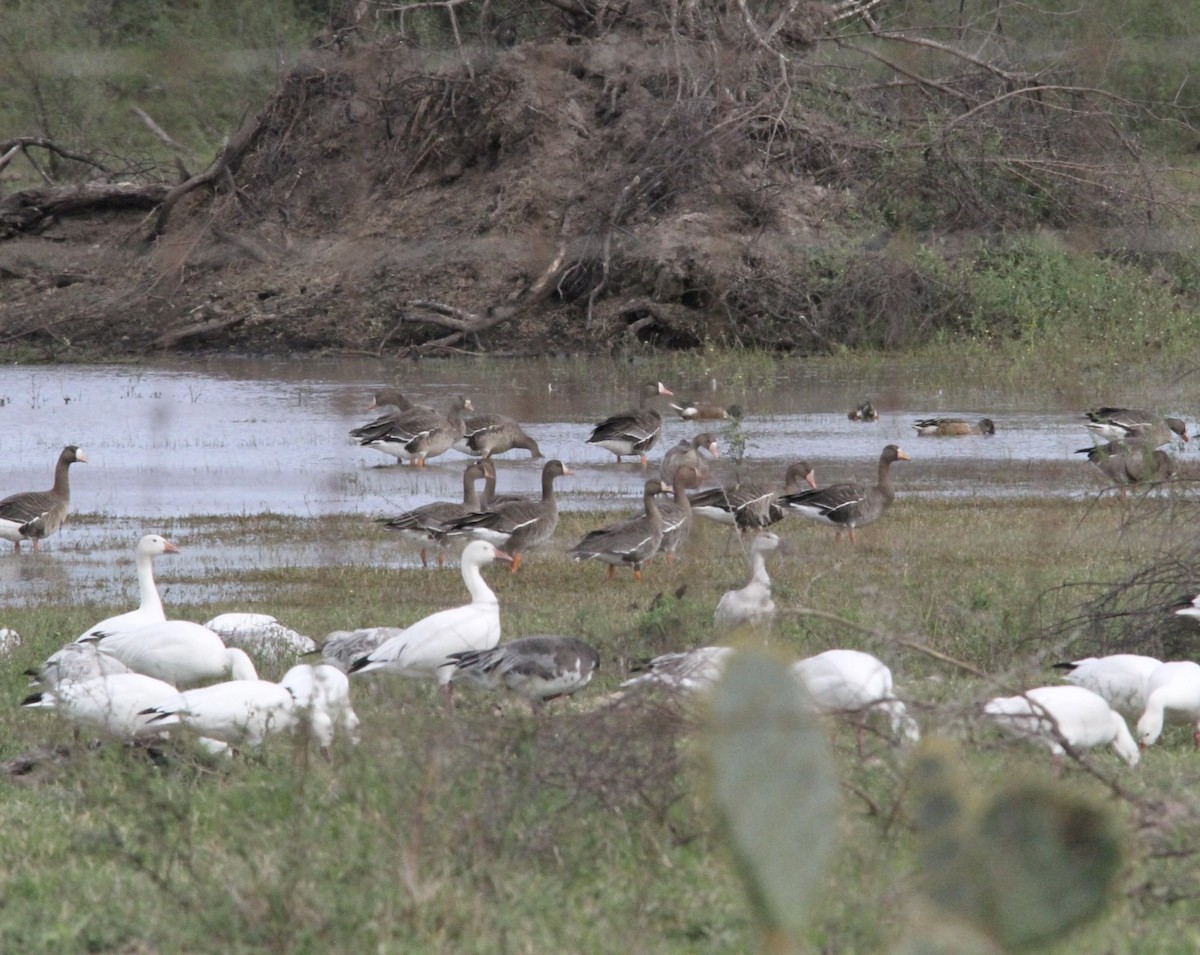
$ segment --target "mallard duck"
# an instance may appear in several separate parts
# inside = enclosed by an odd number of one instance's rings
[[[430,410],[415,410],[403,413],[386,426],[363,435],[360,444],[394,457],[399,461],[408,458],[418,467],[423,467],[426,459],[444,453],[463,432],[464,412],[473,410],[470,399],[459,395],[452,402],[446,416]]]
[[[962,418],[944,418],[919,419],[914,425],[918,435],[923,437],[966,436],[974,435],[993,436],[995,432],[995,423],[989,418],[982,418],[977,422],[973,423]]]
[[[850,421],[873,422],[879,419],[879,414],[870,400],[865,400],[849,411],[847,416]]]
[[[880,660],[868,652],[846,649],[832,649],[801,660],[792,665],[792,670],[803,683],[817,710],[823,713],[867,714],[878,712],[885,714],[889,720],[893,734],[899,740],[912,743],[920,741],[919,727],[907,712],[904,704],[894,695],[892,671]]]
[[[106,618],[88,629],[76,640],[84,640],[101,631],[111,633],[134,629],[149,624],[166,621],[166,615],[153,577],[153,559],[164,554],[179,554],[178,547],[158,534],[143,535],[135,549],[136,572],[139,589],[140,602],[136,609]]]
[[[732,405],[727,408],[708,403],[684,400],[677,403],[670,403],[671,407],[682,420],[692,421],[697,420],[713,420],[740,419],[742,415],[742,408],[737,405]]]
[[[701,482],[708,476],[708,466],[700,452],[705,451],[715,459],[720,457],[716,438],[710,433],[704,432],[691,439],[682,439],[665,453],[660,466],[660,475],[663,481],[671,483],[678,468],[686,465],[694,468]]]
[[[794,461],[787,467],[783,491],[763,481],[755,480],[738,481],[723,487],[708,489],[690,496],[693,512],[705,518],[736,527],[739,531],[758,530],[782,520],[784,513],[776,501],[782,496],[799,493],[803,483],[815,490],[816,484],[813,468],[805,461]]]
[[[687,540],[690,535],[693,517],[688,491],[699,487],[701,480],[696,468],[687,464],[675,468],[673,479],[670,483],[674,494],[673,498],[658,505],[663,524],[663,534],[657,551],[664,554],[668,563],[673,563],[676,552]]]
[[[527,449],[534,460],[543,457],[536,440],[527,434],[515,419],[501,414],[481,414],[464,418],[464,433],[454,442],[453,447],[462,453],[487,458],[515,449]]]
[[[779,505],[805,517],[825,523],[837,529],[839,538],[842,530],[848,530],[851,544],[855,539],[855,529],[872,523],[881,518],[896,496],[890,482],[890,465],[897,460],[909,460],[909,456],[895,444],[889,444],[884,448],[879,460],[877,484],[869,487],[857,482],[840,483],[821,488],[784,495],[779,498]]]
[[[386,529],[397,531],[407,538],[419,544],[422,567],[428,567],[427,549],[430,542],[437,545],[437,566],[443,566],[445,559],[444,548],[447,531],[447,523],[479,510],[481,506],[475,483],[486,474],[483,462],[473,461],[463,470],[463,498],[461,502],[437,501],[416,507],[401,514],[380,521]]]
[[[1193,726],[1193,734],[1196,747],[1200,749],[1200,665],[1192,661],[1169,661],[1153,670],[1147,682],[1146,691],[1146,706],[1137,723],[1136,731],[1138,743],[1144,747],[1152,746],[1161,734],[1167,712],[1175,719],[1186,721]]]
[[[1113,654],[1100,657],[1091,657],[1073,661],[1053,664],[1055,669],[1065,670],[1064,679],[1070,683],[1090,690],[1105,699],[1112,708],[1125,715],[1135,718],[1145,710],[1149,677],[1162,663],[1156,658],[1134,654]]]
[[[1101,696],[1084,687],[1059,685],[1033,688],[1018,696],[994,698],[985,705],[984,712],[1009,734],[1031,739],[1047,747],[1058,760],[1065,756],[1064,741],[1072,750],[1082,750],[1109,744],[1131,766],[1136,766],[1139,760],[1139,750],[1124,719]]]
[[[597,650],[583,640],[571,636],[535,635],[517,639],[488,650],[475,650],[452,654],[455,661],[452,677],[453,681],[466,680],[493,689],[502,684],[529,701],[536,713],[546,701],[576,693],[588,685],[601,662]]]
[[[87,457],[78,446],[65,446],[60,453],[55,470],[53,487],[47,491],[34,491],[17,493],[0,500],[0,537],[13,542],[15,551],[19,553],[21,541],[32,540],[34,552],[38,550],[40,540],[58,531],[67,518],[70,501],[68,470],[72,463],[87,463]]]
[[[571,551],[574,561],[596,559],[608,564],[607,578],[612,580],[616,566],[632,566],[635,580],[640,580],[643,565],[657,552],[663,534],[663,518],[655,499],[656,495],[670,492],[671,488],[655,478],[645,482],[643,499],[644,513],[616,524],[589,532]]]
[[[1171,477],[1175,469],[1175,462],[1165,450],[1130,441],[1119,441],[1076,450],[1076,454],[1085,454],[1088,460],[1119,487],[1121,497],[1125,498],[1128,487],[1142,483],[1150,483],[1164,481]]]
[[[443,525],[447,534],[466,533],[505,548],[512,558],[512,572],[516,573],[519,569],[524,552],[549,540],[557,526],[559,518],[553,483],[556,478],[574,474],[560,460],[552,459],[542,467],[542,495],[539,501],[515,501],[499,505],[485,511],[471,513],[446,521]]]
[[[1177,436],[1185,442],[1189,439],[1186,423],[1178,417],[1160,417],[1141,410],[1112,407],[1102,407],[1085,412],[1086,426],[1091,433],[1107,441],[1127,441],[1150,447],[1158,447],[1173,440]]]
[[[724,593],[718,602],[714,615],[714,622],[718,627],[733,628],[746,624],[757,625],[769,624],[774,616],[776,608],[771,595],[771,583],[766,568],[765,557],[780,547],[780,538],[773,532],[763,531],[755,535],[750,545],[750,558],[751,574],[748,583],[742,588]]]
[[[616,455],[618,465],[623,456],[639,454],[643,468],[647,463],[646,452],[655,444],[661,432],[662,422],[660,414],[647,404],[658,395],[672,396],[672,392],[660,382],[648,382],[642,386],[640,403],[638,408],[608,417],[596,425],[586,443],[597,445]]]

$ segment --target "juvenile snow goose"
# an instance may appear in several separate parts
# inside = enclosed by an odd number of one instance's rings
[[[735,527],[742,532],[762,529],[781,520],[785,513],[776,500],[782,495],[790,495],[800,492],[802,483],[815,490],[816,486],[813,468],[805,461],[794,461],[787,467],[783,490],[764,481],[754,480],[737,481],[726,486],[704,490],[690,496],[691,505],[694,513],[711,520]]]
[[[178,685],[225,678],[236,680],[257,679],[255,667],[246,653],[240,649],[227,647],[215,632],[197,623],[178,620],[169,620],[131,630],[109,634],[102,632],[91,637],[100,651],[115,657],[132,670]]]
[[[179,554],[179,550],[174,544],[157,534],[147,534],[140,539],[135,550],[136,570],[140,599],[139,606],[134,610],[109,617],[92,626],[78,638],[77,642],[94,637],[98,632],[115,633],[165,621],[166,617],[153,575],[153,559],[163,554]]]
[[[436,561],[439,567],[445,563],[445,541],[448,522],[480,510],[481,505],[475,482],[485,475],[485,465],[481,462],[470,462],[463,472],[463,502],[437,501],[419,506],[394,517],[381,520],[384,527],[396,531],[420,545],[420,556],[423,567],[428,567],[427,548],[430,543],[435,544],[437,549]]]
[[[179,694],[170,683],[142,674],[128,672],[112,674],[79,681],[72,680],[59,683],[27,696],[21,706],[55,710],[68,720],[98,729],[115,738],[126,739],[154,734],[158,731],[149,725],[144,710]]]
[[[648,382],[642,386],[640,403],[638,408],[610,416],[596,425],[586,443],[597,445],[616,455],[618,465],[623,456],[639,455],[644,468],[647,463],[646,452],[657,442],[662,426],[662,420],[658,411],[649,406],[649,402],[658,395],[670,396],[674,394],[660,382]]]
[[[914,743],[920,739],[919,726],[907,712],[904,704],[894,694],[892,672],[883,662],[871,654],[856,650],[834,649],[797,661],[791,669],[802,681],[819,712],[869,715],[879,711],[889,718],[892,734],[899,741]]]
[[[1165,481],[1171,477],[1175,469],[1174,461],[1166,451],[1131,441],[1120,441],[1079,449],[1074,453],[1086,455],[1089,461],[1118,486],[1122,500],[1126,495],[1128,487],[1143,483],[1151,483]]]
[[[704,432],[689,440],[685,438],[666,452],[661,462],[660,475],[663,481],[673,483],[673,476],[679,468],[686,465],[695,469],[702,482],[708,475],[708,466],[700,454],[701,450],[707,451],[715,460],[720,457],[719,450],[716,439],[712,434]]]
[[[734,652],[733,648],[724,646],[705,646],[685,651],[663,654],[635,665],[632,669],[637,675],[621,683],[621,688],[657,688],[672,692],[690,693],[709,689],[720,676],[729,658]]]
[[[717,605],[714,616],[716,626],[731,629],[745,624],[758,625],[768,625],[774,617],[776,607],[771,596],[771,585],[765,562],[766,555],[777,550],[781,539],[771,531],[762,531],[754,537],[750,546],[751,575],[749,581],[743,588],[724,593]]]
[[[656,495],[669,492],[671,488],[654,478],[644,484],[643,514],[607,527],[591,531],[571,550],[574,561],[596,559],[608,565],[607,578],[612,580],[617,566],[632,566],[635,580],[640,580],[642,567],[657,551],[663,535],[663,518],[655,499]]]
[[[1100,657],[1094,657],[1054,664],[1054,668],[1067,671],[1063,677],[1069,683],[1086,688],[1099,695],[1114,709],[1128,717],[1137,718],[1145,709],[1150,675],[1162,664],[1157,658],[1133,654],[1113,654]]]
[[[1094,435],[1107,441],[1126,441],[1148,447],[1157,447],[1172,441],[1176,436],[1186,443],[1189,438],[1185,421],[1177,417],[1160,417],[1139,409],[1130,409],[1115,407],[1102,407],[1084,412],[1088,423],[1084,426]]]
[[[994,698],[985,705],[984,713],[995,721],[999,727],[1014,736],[1031,739],[1048,748],[1058,761],[1066,755],[1064,744],[1074,750],[1083,750],[1108,744],[1131,766],[1136,766],[1139,760],[1139,750],[1123,717],[1111,708],[1101,696],[1084,687],[1059,685],[1033,688],[1018,696]]]
[[[543,457],[535,439],[528,435],[514,418],[500,414],[481,414],[464,418],[464,433],[454,442],[453,447],[462,453],[487,458],[515,449],[528,450],[533,460]]]
[[[298,655],[314,651],[318,648],[315,641],[282,624],[273,615],[251,612],[231,612],[221,614],[206,622],[204,626],[218,634],[227,646],[240,648],[259,658],[274,660],[291,659]]]
[[[116,658],[98,650],[94,643],[73,642],[65,645],[46,659],[40,667],[24,671],[36,683],[49,688],[65,682],[81,682],[98,677],[131,672],[130,668]]]
[[[1146,707],[1137,723],[1136,732],[1139,745],[1144,749],[1157,741],[1163,729],[1164,719],[1192,723],[1195,743],[1200,749],[1200,665],[1191,661],[1172,661],[1164,663],[1152,672],[1147,683]]]
[[[454,664],[451,680],[473,682],[493,690],[502,684],[528,701],[536,713],[549,700],[574,694],[585,687],[591,680],[599,665],[599,652],[585,641],[574,637],[551,635],[535,635],[517,639],[489,650],[471,651],[453,654]]]
[[[293,730],[299,722],[296,701],[290,690],[280,684],[258,679],[229,681],[176,693],[142,710],[150,728],[161,729],[183,727],[206,739],[217,740],[232,747],[259,747],[269,735]]]
[[[398,636],[404,632],[404,628],[380,626],[346,631],[334,631],[327,634],[320,647],[320,653],[324,663],[334,667],[344,673],[348,671],[355,661],[373,651],[386,641]]]
[[[14,494],[0,500],[0,538],[14,542],[14,551],[19,552],[21,542],[32,539],[34,552],[38,550],[40,540],[58,531],[67,519],[70,501],[68,470],[72,463],[87,463],[87,457],[79,447],[69,445],[62,449],[55,468],[53,487],[47,491],[33,491]]]
[[[896,496],[890,481],[890,465],[897,460],[910,460],[908,455],[896,445],[890,444],[884,448],[879,460],[877,484],[869,487],[857,482],[848,482],[782,496],[779,500],[780,505],[805,517],[822,522],[837,529],[839,538],[842,530],[848,530],[850,543],[855,542],[855,528],[870,525],[881,518]]]
[[[503,547],[512,558],[512,573],[518,572],[525,551],[538,546],[550,539],[558,524],[559,518],[553,483],[558,477],[570,476],[574,473],[559,460],[553,459],[546,462],[542,469],[542,495],[539,501],[516,501],[496,506],[485,511],[472,513],[448,521],[444,524],[447,534],[466,533]]]
[[[989,418],[982,418],[973,423],[964,419],[958,418],[944,417],[918,420],[914,425],[918,435],[922,437],[969,436],[974,435],[995,436],[995,423]]]
[[[352,674],[383,670],[414,678],[434,678],[448,700],[453,664],[452,654],[470,650],[486,650],[498,645],[501,630],[498,600],[480,573],[480,567],[496,560],[506,561],[512,559],[487,541],[471,541],[464,549],[461,562],[462,576],[472,599],[469,604],[435,613],[412,624],[400,634],[386,641],[373,651],[357,659],[348,670]]]
[[[688,492],[700,486],[701,478],[696,469],[690,465],[685,464],[678,467],[674,472],[674,478],[671,483],[675,497],[659,505],[663,523],[663,534],[657,551],[664,554],[668,563],[673,563],[677,551],[689,538],[693,522],[693,515]]]

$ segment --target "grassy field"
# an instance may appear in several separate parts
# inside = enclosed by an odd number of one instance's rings
[[[582,635],[602,650],[602,672],[584,694],[536,720],[519,700],[465,691],[453,716],[444,712],[431,685],[381,676],[354,681],[363,742],[326,762],[288,738],[226,763],[212,763],[181,741],[157,764],[140,751],[78,735],[47,713],[19,709],[26,668],[111,609],[77,604],[66,591],[37,609],[8,611],[3,622],[25,637],[4,668],[3,760],[34,753],[36,767],[3,783],[0,936],[6,950],[137,952],[181,951],[576,952],[747,952],[760,946],[759,932],[708,797],[703,718],[657,701],[613,696],[633,660],[717,641],[710,615],[721,592],[744,583],[745,562],[738,552],[726,558],[724,528],[698,526],[681,564],[652,564],[643,582],[605,582],[602,567],[570,564],[561,554],[597,517],[569,513],[550,548],[530,554],[519,575],[487,569],[501,603],[505,638],[552,631]],[[1018,779],[1045,780],[1097,805],[1119,826],[1127,850],[1119,885],[1105,914],[1052,951],[1177,952],[1200,939],[1195,906],[1200,807],[1194,792],[1200,766],[1187,730],[1173,727],[1132,771],[1109,750],[1095,752],[1056,781],[1048,754],[1004,740],[980,721],[979,706],[990,696],[1051,682],[1053,660],[1121,646],[1136,619],[1146,652],[1194,645],[1191,628],[1161,603],[1171,586],[1195,586],[1176,559],[1190,553],[1195,506],[1187,490],[1130,501],[905,501],[850,547],[815,525],[789,518],[782,531],[792,550],[771,563],[780,617],[767,649],[785,660],[840,646],[870,650],[889,662],[927,737],[952,741],[966,776],[984,791]],[[869,735],[860,754],[852,727],[828,723],[840,789],[839,840],[798,951],[889,952],[940,916],[923,899],[908,780],[913,754]],[[219,584],[220,604],[170,607],[173,616],[201,620],[225,609],[260,609],[317,638],[339,627],[406,623],[463,598],[457,570],[385,572],[336,562],[337,542],[347,535],[383,533],[373,527],[267,517],[241,519],[254,542],[327,542],[330,565],[318,570],[264,568]],[[181,547],[214,532],[212,521],[182,522],[171,533]],[[1151,590],[1120,586],[1142,569],[1169,566]],[[1124,611],[1098,622],[1079,617],[1105,595]],[[187,580],[186,562],[159,569],[166,580]],[[113,570],[131,591],[132,567]]]

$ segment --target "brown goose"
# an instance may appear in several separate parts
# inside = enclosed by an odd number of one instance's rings
[[[373,393],[372,402],[365,410],[370,411],[387,407],[396,409],[380,416],[368,423],[350,431],[348,435],[361,441],[377,437],[386,433],[389,429],[407,416],[421,414],[436,416],[437,412],[427,405],[415,404],[395,388],[382,388]]]
[[[890,482],[890,465],[897,460],[910,460],[908,455],[896,445],[890,444],[883,449],[879,460],[877,484],[869,488],[857,482],[848,482],[782,496],[778,500],[779,505],[809,518],[829,524],[838,530],[838,538],[843,529],[848,530],[851,543],[855,540],[854,532],[856,527],[865,526],[878,520],[894,500],[895,495]]]
[[[410,412],[377,436],[364,439],[360,444],[391,455],[400,460],[406,457],[418,468],[424,467],[427,458],[439,455],[450,449],[453,444],[463,433],[464,412],[473,410],[470,399],[459,395],[451,404],[449,412],[444,416],[422,412]]]
[[[34,552],[38,550],[40,540],[58,531],[65,521],[68,513],[70,496],[68,470],[71,463],[87,463],[87,457],[81,449],[75,446],[65,446],[60,454],[55,470],[53,487],[49,491],[16,493],[0,500],[0,538],[14,542],[14,550],[19,553],[21,541],[32,540]]]
[[[708,466],[700,454],[700,450],[707,451],[715,460],[720,456],[716,439],[711,433],[703,432],[690,440],[684,439],[666,452],[661,463],[660,474],[664,481],[673,482],[673,476],[678,468],[686,465],[695,469],[701,482],[708,476]]]
[[[1122,498],[1126,497],[1127,487],[1141,483],[1165,481],[1174,473],[1174,462],[1166,451],[1127,441],[1110,443],[1087,448],[1079,449],[1074,453],[1087,455],[1089,461],[1118,486]]]
[[[437,544],[437,566],[442,566],[445,560],[444,545],[446,534],[446,522],[473,512],[479,509],[480,503],[476,488],[476,481],[485,476],[482,462],[471,462],[463,472],[463,502],[437,501],[414,508],[395,517],[380,520],[384,527],[397,531],[420,545],[420,555],[423,567],[428,567],[427,547],[430,542]]]
[[[655,478],[644,484],[644,514],[610,526],[589,532],[571,551],[574,561],[596,559],[608,564],[608,580],[613,578],[616,565],[632,566],[635,580],[640,580],[642,566],[655,554],[662,539],[663,518],[655,499],[655,495],[670,492],[671,488]]]
[[[790,464],[785,474],[785,484],[782,491],[766,482],[755,480],[738,481],[727,486],[705,490],[691,496],[690,500],[693,512],[708,519],[736,527],[741,531],[762,529],[783,519],[784,513],[776,502],[777,496],[798,493],[803,482],[816,489],[813,468],[805,461],[796,461]]]
[[[479,511],[492,510],[503,504],[530,501],[529,497],[522,494],[496,492],[497,474],[495,464],[489,459],[481,459],[480,462],[484,470],[485,483],[483,492],[480,497]]]
[[[943,437],[948,436],[959,436],[978,435],[991,436],[995,435],[995,424],[990,418],[981,418],[976,424],[960,418],[933,418],[920,420],[914,423],[918,436],[924,437],[933,436]]]
[[[454,442],[453,447],[462,453],[485,458],[504,453],[515,448],[529,451],[533,460],[543,457],[535,439],[528,435],[514,418],[500,414],[484,414],[467,417],[464,421],[464,433]]]
[[[1189,439],[1185,421],[1176,417],[1160,417],[1141,410],[1112,407],[1102,407],[1086,412],[1087,429],[1097,437],[1112,441],[1127,441],[1150,447],[1158,447],[1173,440],[1176,435],[1186,443]]]
[[[556,478],[574,473],[560,461],[553,458],[542,467],[542,496],[540,501],[515,501],[484,512],[470,513],[447,522],[445,526],[448,533],[466,533],[504,548],[512,558],[512,572],[516,573],[519,569],[524,551],[542,544],[552,536],[559,519],[553,484]]]
[[[687,540],[690,535],[693,521],[692,509],[687,492],[698,487],[701,481],[698,471],[690,465],[684,464],[677,468],[674,472],[671,484],[674,490],[674,498],[659,505],[663,523],[663,532],[658,551],[664,554],[668,563],[673,563],[675,553]]]
[[[646,452],[655,444],[661,431],[662,421],[660,414],[647,403],[658,395],[670,396],[674,394],[660,382],[648,382],[642,386],[640,404],[638,408],[608,417],[596,425],[586,443],[597,445],[615,454],[619,464],[623,456],[639,454],[643,468],[647,463]]]

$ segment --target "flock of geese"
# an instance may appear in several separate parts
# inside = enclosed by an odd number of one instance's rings
[[[432,547],[441,565],[448,540],[465,538],[459,569],[470,600],[402,627],[378,627],[330,633],[320,646],[263,614],[224,614],[204,624],[168,619],[154,583],[153,560],[179,550],[159,534],[147,534],[136,546],[139,607],[93,625],[30,673],[36,685],[22,705],[47,709],[116,737],[137,740],[186,729],[215,753],[256,746],[273,733],[304,732],[326,752],[338,739],[357,743],[359,722],[350,702],[350,678],[377,672],[434,681],[451,707],[456,682],[508,689],[527,699],[536,713],[548,700],[575,694],[590,683],[600,663],[598,650],[576,637],[542,634],[502,642],[499,603],[482,570],[497,561],[519,570],[524,554],[551,539],[559,521],[554,481],[573,472],[558,459],[544,462],[540,499],[497,495],[494,457],[516,448],[542,458],[537,442],[514,419],[498,414],[476,415],[468,398],[456,397],[445,414],[412,402],[391,388],[375,393],[372,407],[393,409],[350,433],[359,443],[420,467],[453,447],[473,458],[464,469],[462,501],[429,503],[381,521],[420,545],[423,565]],[[641,512],[588,533],[569,550],[573,559],[632,569],[634,579],[658,552],[670,562],[688,538],[694,514],[754,535],[749,544],[750,577],[745,586],[721,596],[713,620],[720,630],[769,625],[775,612],[766,561],[782,544],[770,527],[790,512],[826,524],[855,541],[855,531],[880,519],[895,498],[889,469],[909,456],[894,443],[882,448],[874,485],[851,482],[819,487],[807,461],[789,463],[782,486],[746,479],[702,490],[710,459],[720,457],[716,437],[705,431],[667,450],[657,475],[644,481]],[[983,711],[1005,730],[1043,743],[1054,755],[1109,743],[1130,764],[1159,737],[1166,715],[1191,721],[1200,747],[1200,664],[1119,655],[1071,662],[1065,685],[1040,687],[989,702]],[[894,691],[892,673],[882,661],[862,651],[838,648],[798,661],[792,669],[818,713],[883,714],[897,743],[916,741],[920,730]],[[1189,436],[1182,420],[1105,407],[1088,413],[1088,429],[1106,442],[1083,450],[1122,487],[1161,474],[1159,445]],[[0,499],[0,538],[37,544],[62,526],[69,508],[68,467],[88,460],[77,446],[61,451],[52,489]],[[638,406],[597,422],[586,442],[646,466],[663,427],[654,399],[673,394],[659,381],[643,385]],[[729,646],[708,646],[655,658],[620,686],[623,694],[651,687],[686,695],[709,688],[735,651]],[[994,421],[936,418],[916,421],[917,435],[947,437],[995,434]],[[741,410],[685,401],[672,406],[685,421],[737,418]],[[320,654],[319,663],[296,662],[277,683],[259,678],[253,655],[278,661]],[[875,421],[875,409],[867,401],[850,412],[851,420]],[[1200,596],[1176,612],[1200,617]],[[1136,716],[1136,742],[1124,720]]]

